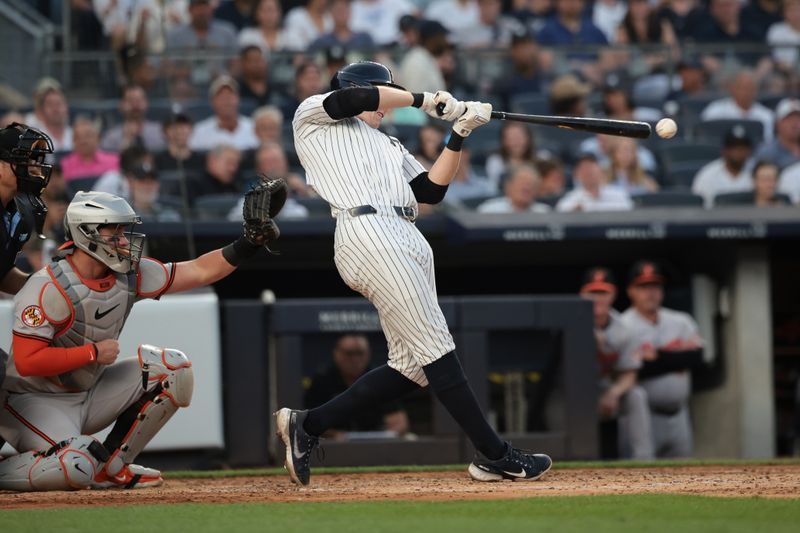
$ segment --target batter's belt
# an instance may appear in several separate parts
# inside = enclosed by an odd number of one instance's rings
[[[346,213],[352,217],[356,217],[366,215],[378,214],[387,215],[396,215],[413,222],[417,219],[417,211],[415,208],[407,206],[376,207],[369,205],[363,205],[340,211],[340,213]]]

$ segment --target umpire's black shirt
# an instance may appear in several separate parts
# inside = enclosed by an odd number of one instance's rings
[[[15,230],[20,222],[20,217],[17,212],[16,205],[12,199],[8,207],[0,205],[0,237],[0,282],[15,265],[16,257],[24,244],[13,238]]]

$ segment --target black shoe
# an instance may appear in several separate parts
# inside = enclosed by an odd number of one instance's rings
[[[282,439],[286,449],[285,467],[288,471],[293,482],[303,485],[308,485],[310,481],[310,460],[312,451],[318,446],[319,439],[306,433],[302,426],[308,411],[293,410],[286,408],[282,408],[275,413],[277,435]]]
[[[536,480],[543,476],[552,466],[552,461],[550,457],[544,454],[533,454],[514,448],[508,443],[506,455],[495,461],[477,457],[470,465],[468,469],[470,476],[476,481],[499,481],[505,479],[516,481],[521,480]]]

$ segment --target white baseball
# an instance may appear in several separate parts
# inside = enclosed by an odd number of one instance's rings
[[[662,138],[667,139],[671,138],[675,136],[677,132],[677,125],[675,121],[669,118],[662,118],[656,125],[656,132],[658,136]]]

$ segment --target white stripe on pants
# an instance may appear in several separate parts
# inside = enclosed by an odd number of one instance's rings
[[[335,262],[342,279],[354,290],[362,294],[377,308],[383,331],[387,339],[389,355],[388,365],[422,386],[428,385],[421,366],[428,365],[456,348],[437,299],[433,255],[430,245],[412,222],[395,215],[363,215],[355,218],[343,213],[338,216],[335,238]]]

